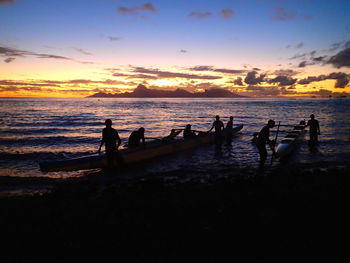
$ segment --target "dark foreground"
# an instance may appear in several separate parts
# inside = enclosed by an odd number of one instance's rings
[[[122,262],[180,262],[184,261],[239,262],[316,262],[320,260],[331,262],[349,262],[350,258],[349,246],[350,198],[350,170],[348,165],[327,167],[327,169],[299,167],[279,168],[267,174],[246,177],[247,173],[244,169],[232,172],[232,176],[219,177],[213,176],[179,182],[178,180],[165,180],[167,175],[155,175],[130,181],[121,182],[102,174],[98,174],[84,179],[57,184],[52,192],[41,196],[23,197],[4,197],[0,199],[1,245],[1,262],[21,261],[32,262],[38,258],[49,262],[60,262],[90,260]]]

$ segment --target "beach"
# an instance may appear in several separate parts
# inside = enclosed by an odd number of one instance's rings
[[[263,173],[245,169],[233,169],[231,176],[222,177],[213,175],[209,177],[192,179],[185,174],[156,174],[133,180],[124,180],[100,172],[62,182],[56,183],[50,192],[31,196],[4,197],[0,198],[1,210],[2,239],[6,243],[2,250],[10,253],[6,259],[22,261],[44,259],[48,253],[51,262],[71,261],[76,259],[121,260],[128,262],[177,262],[181,260],[211,261],[268,262],[275,261],[292,262],[325,260],[335,262],[347,262],[349,258],[346,239],[350,214],[348,208],[349,190],[349,165],[324,163],[317,166],[296,166],[286,169],[280,168]],[[166,178],[183,178],[178,180]]]

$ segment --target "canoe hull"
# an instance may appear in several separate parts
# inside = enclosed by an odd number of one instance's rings
[[[131,164],[149,160],[159,157],[182,152],[204,145],[209,144],[214,142],[215,138],[214,134],[204,134],[191,139],[183,140],[184,139],[167,142],[160,141],[151,143],[142,148],[121,150],[120,153],[123,160],[123,164]],[[105,155],[92,155],[84,157],[67,160],[51,161],[39,163],[40,169],[45,172],[64,171],[71,171],[91,169],[102,168],[106,167],[108,163]],[[233,128],[233,134],[235,134],[243,128],[243,124]],[[117,158],[114,162],[118,163]]]
[[[299,144],[300,142],[303,138],[306,132],[305,127],[305,125],[298,125],[294,127],[294,129],[289,132],[286,136],[277,146],[275,150],[275,157],[278,158],[283,158],[289,156],[296,148]]]

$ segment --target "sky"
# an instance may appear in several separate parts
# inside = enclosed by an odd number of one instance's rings
[[[202,92],[207,89],[222,88],[247,96],[331,96],[350,95],[350,0],[153,0],[149,1],[127,0],[0,0],[0,97],[84,97],[98,92],[119,93],[134,90],[140,83],[152,89],[174,90],[179,88],[194,92]]]

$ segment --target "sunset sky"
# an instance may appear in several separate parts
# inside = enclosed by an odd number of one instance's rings
[[[350,93],[350,0],[154,0],[148,1],[124,0],[0,0],[0,97],[32,96],[59,97],[81,97],[100,92],[118,93],[132,90],[139,84],[158,89],[171,89],[182,88],[192,92],[213,88],[222,88],[249,96],[270,96],[319,95],[324,96]]]

